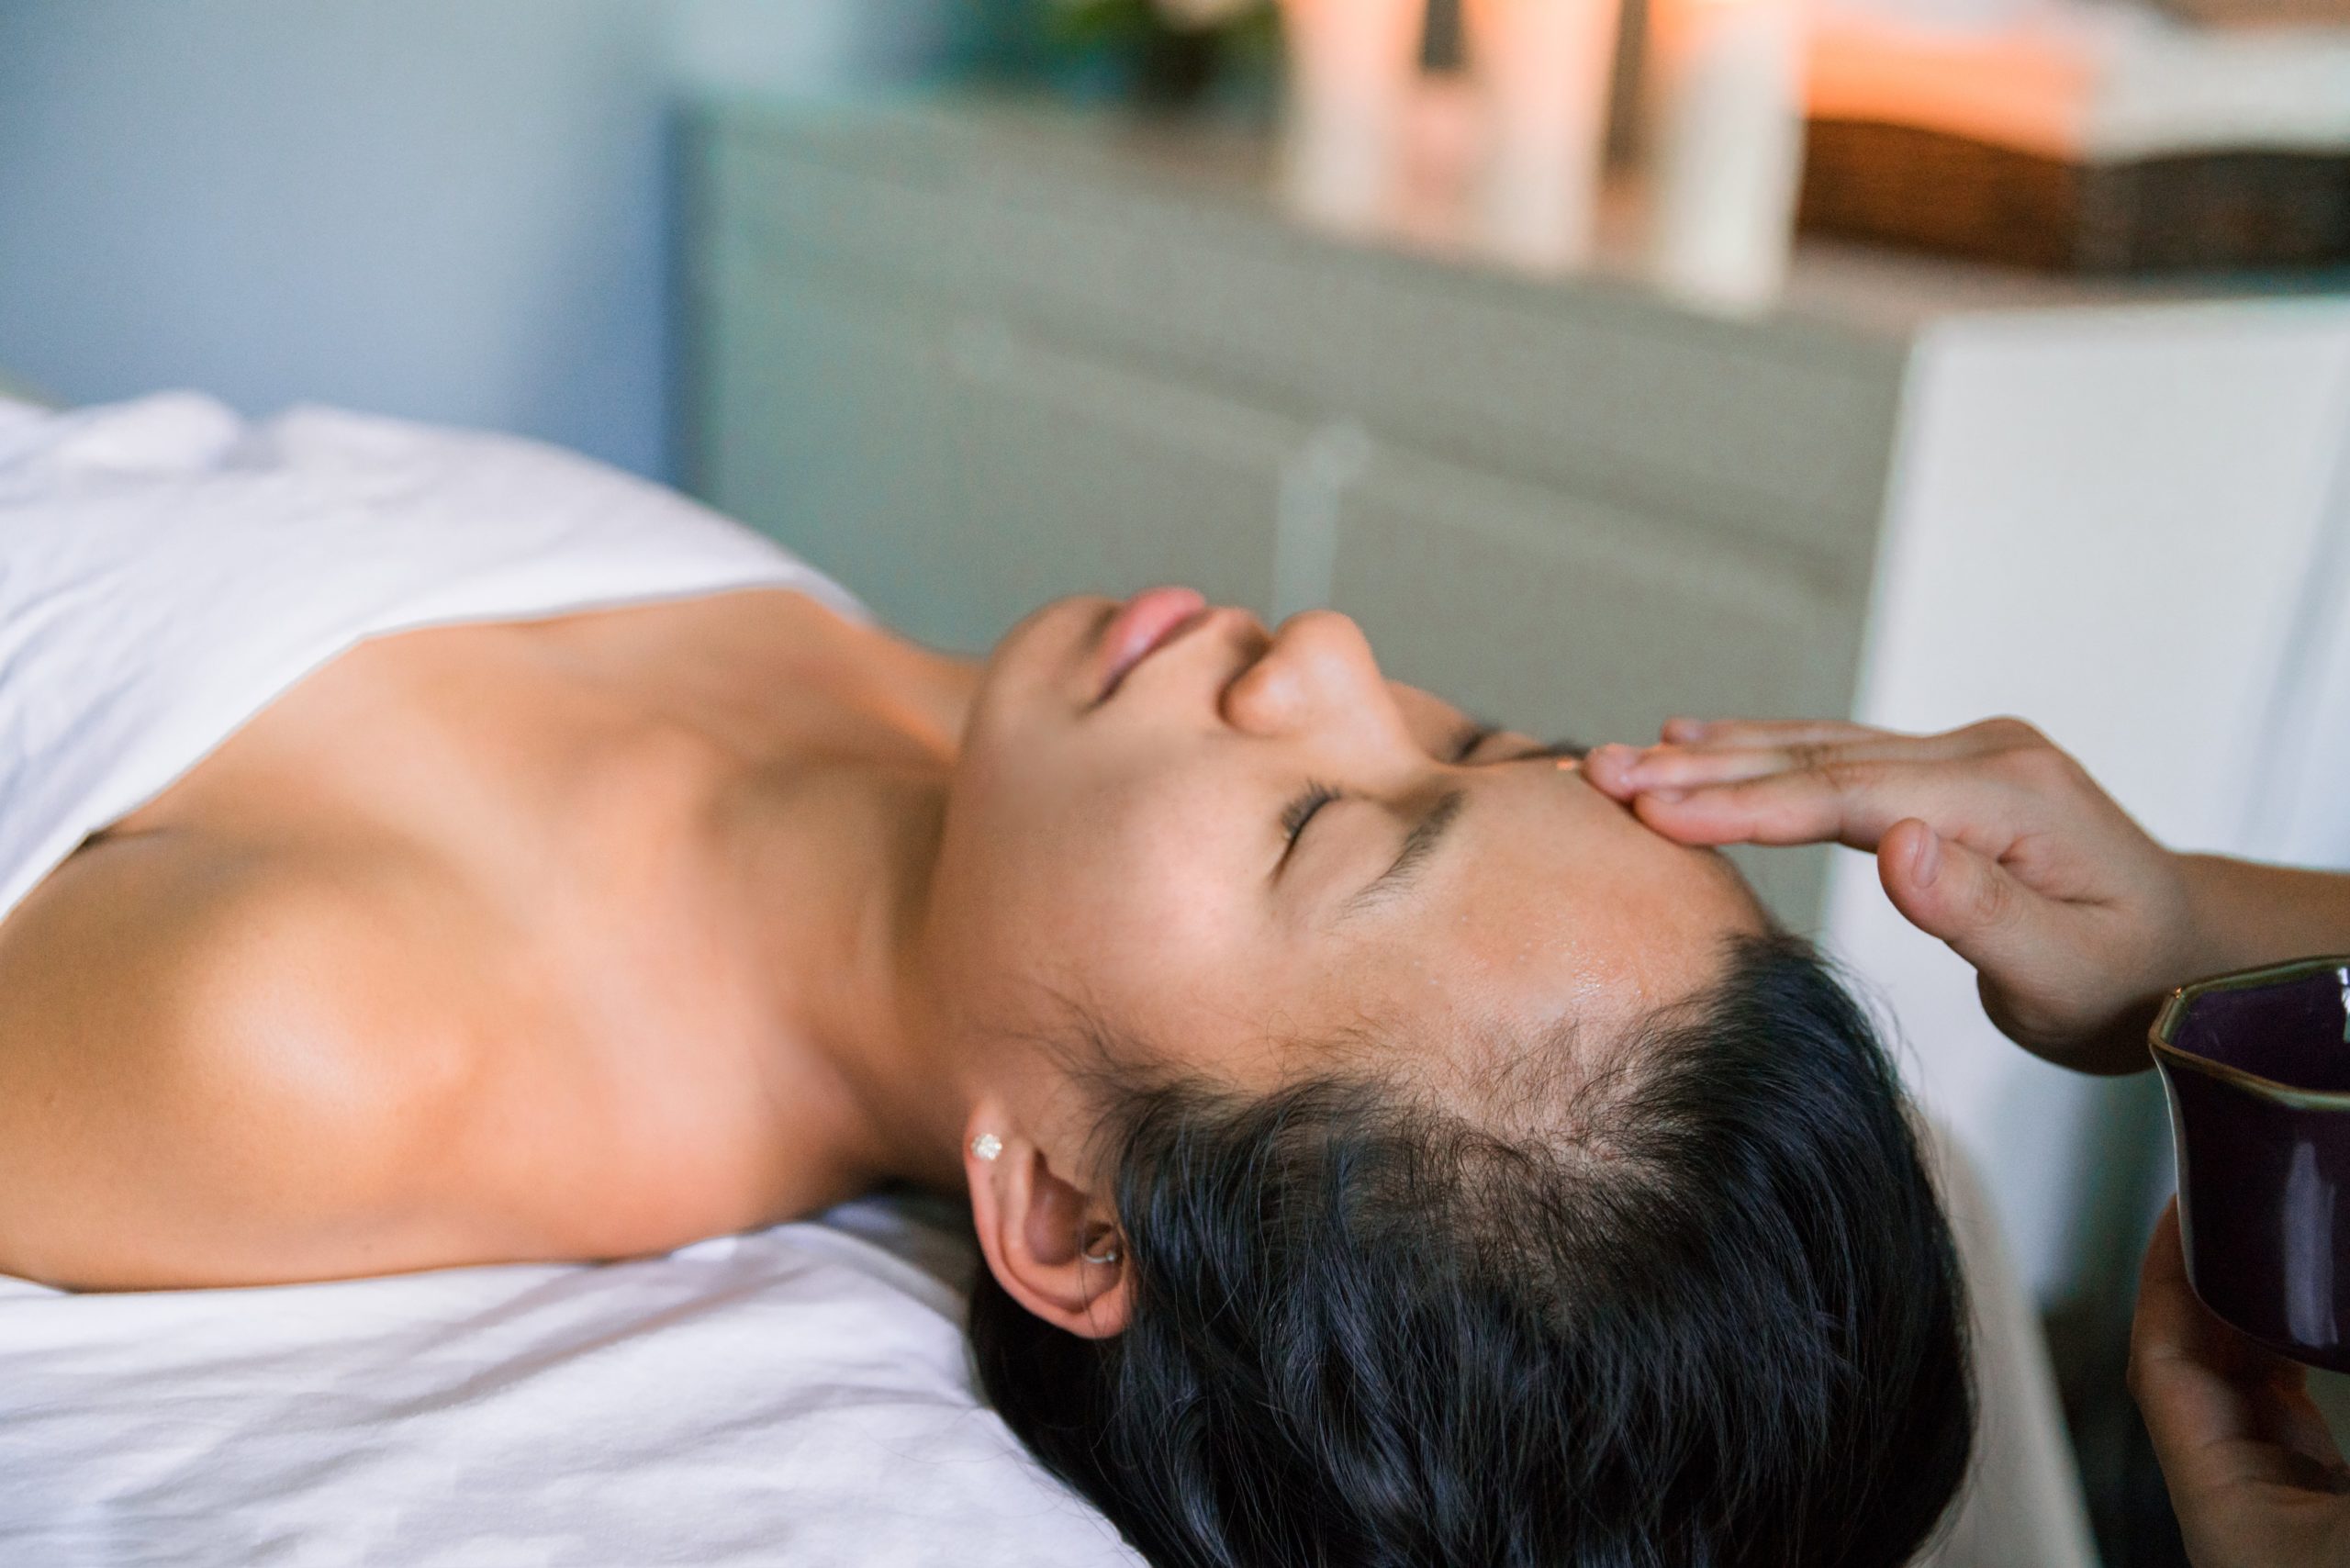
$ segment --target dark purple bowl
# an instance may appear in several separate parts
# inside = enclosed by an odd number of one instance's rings
[[[2179,1209],[2189,1279],[2201,1301],[2239,1330],[2288,1356],[2322,1368],[2350,1372],[2350,958],[2325,958],[2217,978],[2179,989],[2166,1002],[2151,1031],[2152,1047],[2168,1095],[2179,1174]]]

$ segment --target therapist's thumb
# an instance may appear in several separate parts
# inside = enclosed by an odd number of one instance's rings
[[[1944,838],[1920,819],[1908,819],[1890,827],[1879,842],[1879,877],[1895,907],[1913,924],[1947,943],[1991,982],[2007,981],[2045,955],[2047,912],[2044,902],[1993,859],[1956,841]]]

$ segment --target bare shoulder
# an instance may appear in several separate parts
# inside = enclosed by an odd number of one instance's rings
[[[189,834],[152,834],[89,846],[0,924],[0,1271],[79,1286],[106,1288],[263,1282],[411,1267],[467,1248],[436,1213],[428,1149],[464,1105],[479,1057],[469,1027],[478,979],[467,967],[461,908],[413,857],[357,851],[311,856],[249,849]]]

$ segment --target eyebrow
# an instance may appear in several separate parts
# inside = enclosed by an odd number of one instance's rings
[[[1468,801],[1468,791],[1455,788],[1438,797],[1409,830],[1395,858],[1382,873],[1348,899],[1344,913],[1350,913],[1405,890],[1427,863],[1444,837],[1458,820]]]

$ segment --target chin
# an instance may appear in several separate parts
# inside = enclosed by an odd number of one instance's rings
[[[1102,595],[1077,595],[1049,600],[1024,615],[1000,639],[990,655],[990,663],[1047,648],[1063,656],[1081,651],[1122,602]]]
[[[995,818],[1008,808],[1015,818],[1028,815],[1052,778],[1061,775],[1071,761],[1067,750],[1075,737],[1088,629],[1097,626],[1111,600],[1068,598],[1049,603],[1020,621],[996,645],[982,666],[967,721],[953,778],[951,814],[968,821]]]
[[[1082,683],[1081,671],[1102,626],[1117,609],[1117,601],[1100,596],[1075,596],[1050,601],[1025,615],[1001,637],[982,663],[978,701],[982,708],[1010,693],[1015,702],[1048,693],[1066,703]]]

